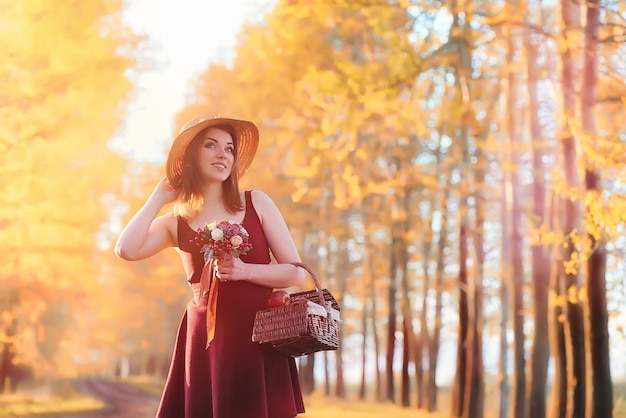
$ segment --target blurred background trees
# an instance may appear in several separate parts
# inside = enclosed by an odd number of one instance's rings
[[[220,114],[253,120],[261,127],[261,148],[242,186],[266,190],[277,202],[288,221],[304,259],[338,298],[344,319],[340,350],[300,359],[303,387],[336,396],[387,401],[431,411],[450,408],[452,416],[610,417],[613,404],[611,362],[623,354],[622,314],[624,261],[624,120],[626,108],[626,12],[624,2],[448,1],[326,1],[279,0],[241,30],[232,61],[211,63],[192,83],[193,93],[175,118],[176,127],[197,114]],[[74,3],[71,11],[32,0],[19,3],[0,1],[1,78],[0,243],[1,374],[19,364],[37,378],[95,373],[116,376],[135,374],[164,375],[175,331],[189,294],[174,252],[137,264],[115,260],[110,249],[120,226],[143,201],[163,172],[163,165],[127,161],[106,146],[124,120],[136,77],[148,62],[143,39],[120,24],[121,1]]]

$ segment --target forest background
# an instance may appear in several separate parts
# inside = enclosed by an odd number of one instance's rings
[[[188,100],[173,119],[175,129],[197,114],[220,114],[257,121],[261,132],[261,148],[242,185],[267,191],[282,209],[302,255],[340,302],[343,320],[340,350],[299,359],[303,388],[339,397],[387,401],[431,411],[448,408],[453,416],[610,417],[621,407],[612,384],[625,378],[624,274],[626,66],[626,4],[622,1],[409,1],[280,0],[265,7],[239,31],[231,60],[211,62],[191,83]],[[0,392],[10,392],[15,384],[87,375],[164,377],[179,319],[190,295],[175,252],[166,252],[144,262],[127,263],[117,260],[110,249],[121,226],[140,205],[164,172],[163,162],[135,161],[110,146],[123,125],[141,73],[155,66],[148,37],[132,31],[121,17],[126,3],[120,0],[44,2],[0,0],[0,246]],[[440,401],[443,387],[450,402]]]

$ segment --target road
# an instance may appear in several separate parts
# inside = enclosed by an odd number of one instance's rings
[[[78,390],[91,396],[101,399],[107,406],[102,410],[80,413],[69,415],[58,415],[46,417],[47,418],[148,418],[154,418],[158,406],[159,398],[144,392],[137,388],[125,383],[112,381],[101,379],[89,378],[91,379],[81,379],[76,382],[76,386]]]

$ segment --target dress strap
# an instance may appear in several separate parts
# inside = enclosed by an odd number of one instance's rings
[[[251,194],[252,190],[247,190],[244,192],[245,200],[246,212],[251,208],[253,208],[251,197]]]
[[[252,201],[252,199],[251,194],[253,190],[246,190],[245,192],[246,210],[246,216],[245,214],[246,219],[252,220],[259,223],[260,225],[260,219]]]

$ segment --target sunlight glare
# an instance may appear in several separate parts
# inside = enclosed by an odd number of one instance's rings
[[[174,115],[182,108],[192,77],[206,69],[210,62],[229,59],[238,32],[244,20],[254,12],[257,0],[206,1],[198,0],[131,0],[125,12],[126,23],[136,32],[149,37],[150,55],[155,63],[154,68],[138,77],[138,92],[130,104],[128,119],[111,143],[111,147],[135,160],[158,162],[164,161],[174,129],[172,122]]]

